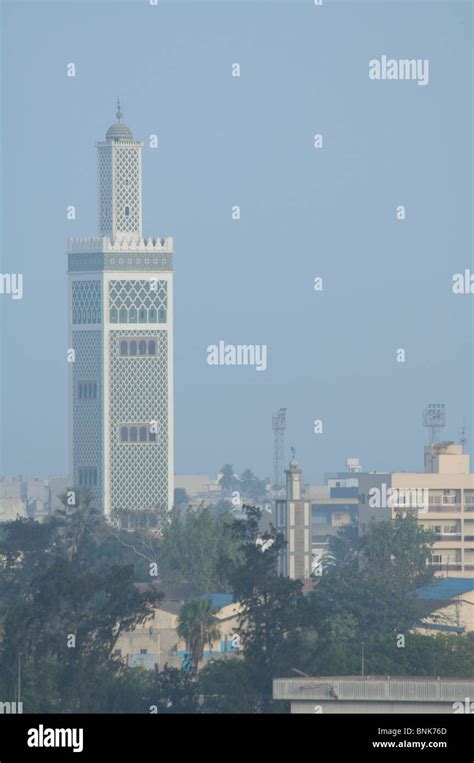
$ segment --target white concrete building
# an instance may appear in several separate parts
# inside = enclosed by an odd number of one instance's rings
[[[341,714],[437,714],[472,713],[474,709],[474,680],[461,678],[361,676],[323,676],[311,678],[281,678],[273,680],[273,699],[278,700],[291,700],[291,714],[310,714],[314,715]]]
[[[99,231],[96,237],[70,239],[68,252],[70,301],[70,349],[71,452],[73,485],[93,490],[96,502],[109,518],[119,518],[123,527],[145,525],[159,527],[173,502],[173,244],[172,238],[144,238],[142,234],[141,142],[134,140],[131,130],[123,123],[119,104],[116,123],[108,129],[105,141],[98,142]]]
[[[448,577],[474,578],[474,475],[470,470],[470,459],[461,445],[446,441],[425,446],[424,463],[425,471],[420,473],[401,472],[384,475],[380,474],[361,475],[359,481],[359,528],[362,535],[366,532],[370,521],[393,519],[397,513],[413,513],[422,526],[433,531],[435,535],[431,561],[438,575]]]

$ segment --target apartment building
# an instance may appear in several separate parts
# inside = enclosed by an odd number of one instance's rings
[[[474,474],[470,472],[470,458],[461,445],[446,441],[425,446],[424,463],[425,472],[419,473],[402,472],[383,475],[379,474],[359,475],[359,527],[361,534],[365,534],[369,521],[394,518],[397,513],[413,513],[425,528],[433,530],[436,538],[432,552],[431,562],[439,576],[474,578]]]

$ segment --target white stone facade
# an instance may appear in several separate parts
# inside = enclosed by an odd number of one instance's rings
[[[142,143],[122,138],[121,133],[128,129],[120,123],[109,129],[107,140],[98,144],[99,235],[69,240],[68,254],[70,293],[70,347],[75,353],[70,376],[71,456],[74,487],[88,487],[94,494],[96,503],[110,519],[120,518],[124,527],[139,524],[160,527],[173,500],[173,238],[143,237],[141,227],[141,159]]]

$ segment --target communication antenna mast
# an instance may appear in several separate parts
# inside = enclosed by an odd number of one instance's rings
[[[280,488],[284,483],[284,460],[285,456],[284,449],[284,434],[286,427],[286,408],[281,408],[276,412],[272,414],[272,426],[274,437],[273,479],[274,488]]]
[[[468,440],[467,436],[466,421],[464,417],[460,436],[460,443],[463,447],[463,452],[466,453],[467,449],[467,444]]]
[[[446,408],[445,404],[427,404],[423,411],[423,423],[424,427],[430,430],[430,445],[439,442],[440,430],[446,426]]]

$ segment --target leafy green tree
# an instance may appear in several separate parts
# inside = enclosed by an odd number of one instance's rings
[[[233,466],[230,464],[225,464],[220,470],[221,476],[219,480],[219,484],[222,492],[224,496],[228,496],[236,487],[238,483],[234,472]]]
[[[232,579],[234,598],[242,605],[242,612],[239,616],[238,631],[245,661],[253,676],[254,686],[260,696],[260,712],[268,712],[276,708],[272,700],[272,678],[290,669],[291,663],[298,662],[298,650],[302,640],[306,614],[301,581],[277,576],[277,558],[285,544],[282,536],[273,529],[261,534],[259,530],[260,511],[254,507],[246,507],[247,520],[235,521],[234,530],[240,539],[244,559],[233,568]]]
[[[396,630],[405,633],[416,623],[418,616],[413,590],[430,581],[434,572],[429,566],[430,547],[434,539],[433,533],[423,529],[412,516],[403,517],[398,516],[395,521],[374,522],[369,525],[366,535],[358,540],[350,530],[340,534],[341,544],[335,549],[340,561],[327,567],[321,576],[315,578],[315,590],[308,598],[309,605],[315,607],[314,620],[318,622],[319,629],[330,635],[332,617],[349,616],[356,625],[357,638],[361,641],[375,635],[389,634]]]
[[[361,542],[361,548],[362,558],[366,566],[375,574],[387,577],[405,590],[409,590],[427,583],[433,579],[433,568],[428,565],[431,554],[431,547],[435,540],[434,532],[424,529],[413,515],[403,516],[398,513],[394,521],[371,522],[366,533]]]
[[[261,696],[256,686],[251,666],[244,660],[237,658],[228,658],[211,661],[202,668],[199,675],[199,692],[203,698],[202,712],[214,714],[254,714],[260,712]]]
[[[205,646],[208,644],[212,647],[213,642],[220,638],[220,630],[215,616],[216,612],[212,607],[212,603],[210,599],[197,599],[186,602],[181,609],[178,617],[177,630],[178,635],[185,640],[187,649],[191,652],[191,662],[193,672],[197,672],[199,663],[202,659]]]
[[[189,506],[190,500],[186,490],[183,488],[174,488],[174,507]]]
[[[265,495],[266,489],[265,482],[257,477],[251,470],[247,468],[243,472],[240,478],[239,484],[239,488],[244,497],[252,501],[257,501]]]
[[[322,566],[326,571],[338,565],[354,564],[357,560],[360,549],[360,541],[357,521],[352,521],[351,523],[343,526],[339,529],[336,535],[330,537],[328,550],[322,560]]]
[[[3,696],[17,696],[17,673],[21,672],[22,693],[27,710],[33,712],[93,712],[99,685],[106,675],[118,675],[122,665],[110,657],[119,634],[152,617],[151,605],[161,598],[154,592],[140,593],[135,586],[133,566],[112,564],[100,556],[100,545],[108,530],[104,520],[83,502],[66,516],[53,517],[42,524],[29,520],[19,520],[2,525],[0,536],[0,552],[3,562],[0,572],[0,685]]]
[[[230,516],[233,508],[232,504],[229,500],[221,499],[213,506],[209,507],[214,518],[216,518],[222,515]]]
[[[240,477],[240,489],[244,496],[250,496],[250,492],[253,484],[256,479],[256,476],[250,468],[246,468],[242,473]]]
[[[157,705],[158,714],[194,714],[200,712],[199,695],[199,687],[193,676],[184,671],[165,666],[163,671],[155,675],[152,685],[153,692],[151,705]]]
[[[216,591],[229,592],[229,568],[240,552],[232,531],[233,517],[225,514],[214,517],[210,509],[205,507],[198,510],[189,509],[185,512],[171,511],[168,525],[163,532],[159,555],[159,573],[165,587],[177,584],[188,583],[196,595]]]

